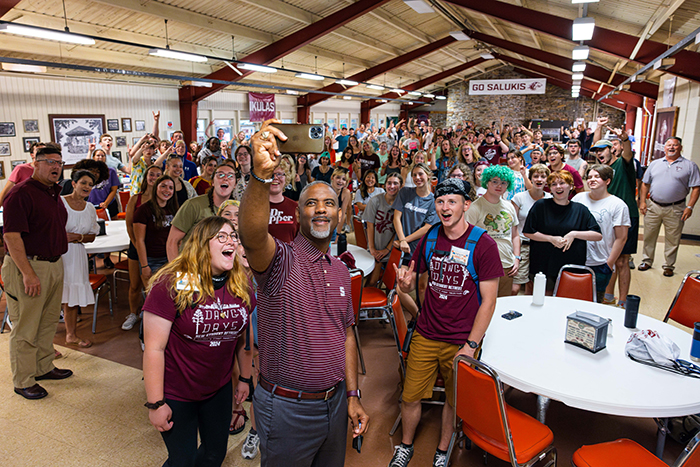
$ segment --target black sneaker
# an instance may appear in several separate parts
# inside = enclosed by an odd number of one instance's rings
[[[436,451],[433,461],[433,467],[447,467],[447,459],[446,452],[437,450]]]
[[[414,450],[413,446],[407,446],[403,444],[395,446],[395,452],[388,466],[389,467],[406,467],[413,456]]]
[[[105,268],[109,269],[113,269],[114,268],[114,264],[110,258],[109,256],[106,256],[103,263]]]

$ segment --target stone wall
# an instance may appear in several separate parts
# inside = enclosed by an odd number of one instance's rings
[[[447,116],[447,113],[443,111],[431,111],[429,115],[430,115],[431,123],[434,128],[443,128],[447,126],[446,120]]]
[[[498,122],[502,116],[505,123],[527,126],[530,120],[535,119],[573,121],[577,118],[584,118],[586,122],[595,120],[595,111],[609,117],[611,126],[621,127],[624,123],[625,113],[610,106],[599,104],[595,100],[582,96],[576,99],[571,98],[570,91],[547,83],[545,95],[486,95],[470,96],[468,81],[449,88],[447,104],[447,125],[453,125],[464,120],[474,120],[478,126],[489,125],[494,121]],[[500,68],[489,73],[482,75],[477,79],[500,79],[529,78],[506,68]]]

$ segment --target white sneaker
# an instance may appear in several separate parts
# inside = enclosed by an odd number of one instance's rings
[[[242,447],[241,454],[244,459],[254,459],[258,455],[259,451],[260,438],[257,433],[253,434],[249,431]]]
[[[128,315],[125,321],[121,327],[123,331],[124,330],[127,331],[132,329],[134,325],[138,322],[138,315],[131,313],[132,314]]]

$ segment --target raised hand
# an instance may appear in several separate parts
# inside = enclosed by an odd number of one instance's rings
[[[397,283],[401,290],[406,292],[411,291],[414,280],[413,275],[415,263],[412,260],[409,265],[408,269],[400,268],[395,265],[393,265],[397,275]]]
[[[277,146],[276,138],[285,141],[287,138],[282,131],[271,125],[275,123],[283,123],[275,119],[271,119],[264,122],[260,130],[254,134],[251,140],[251,145],[253,153],[253,166],[258,175],[262,178],[270,178],[274,170],[279,164],[281,160],[281,154]]]
[[[160,115],[160,111],[152,111],[153,117],[155,121],[159,121]]]
[[[600,116],[598,116],[596,121],[599,126],[606,126],[609,120],[608,117]]]

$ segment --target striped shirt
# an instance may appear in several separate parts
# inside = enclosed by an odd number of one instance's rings
[[[328,253],[322,253],[300,233],[290,245],[275,239],[276,247],[274,260],[265,272],[255,274],[258,285],[258,325],[260,368],[261,373],[269,382],[291,389],[313,392],[326,390],[345,379],[345,351],[346,329],[354,323],[349,272],[343,263]]]

